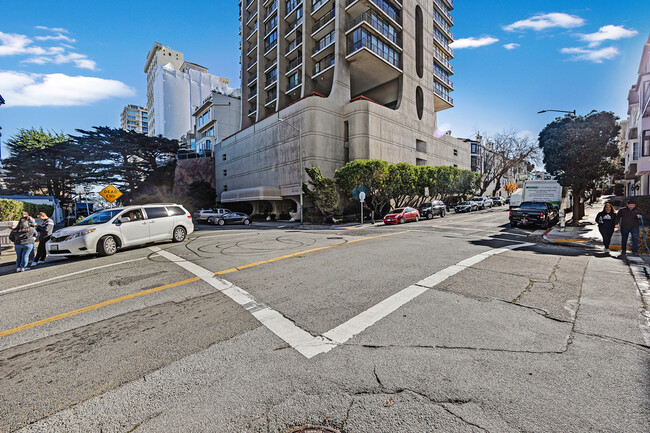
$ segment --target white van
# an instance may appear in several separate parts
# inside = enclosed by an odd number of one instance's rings
[[[175,204],[148,204],[103,210],[84,219],[73,226],[64,228],[53,233],[46,245],[48,254],[54,256],[69,256],[98,254],[105,256],[115,254],[119,248],[131,246],[135,246],[157,241],[167,241],[182,242],[186,236],[194,231],[192,216],[183,206]]]

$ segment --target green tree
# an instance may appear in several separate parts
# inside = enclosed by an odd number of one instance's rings
[[[51,195],[65,203],[69,202],[74,184],[86,183],[85,178],[93,169],[84,163],[85,153],[63,134],[53,133],[33,128],[31,129],[20,129],[17,134],[8,140],[6,144],[9,151],[9,157],[2,162],[6,171],[5,180],[9,189],[14,193],[23,194],[29,193]]]
[[[187,194],[197,209],[208,209],[214,207],[216,200],[216,190],[209,182],[203,181],[195,181],[189,185]]]
[[[577,116],[569,115],[557,118],[546,126],[539,134],[539,145],[542,150],[547,171],[556,176],[559,183],[563,186],[572,188],[574,200],[573,209],[573,224],[577,226],[584,213],[584,193],[601,178],[616,172],[616,159],[618,155],[617,138],[620,128],[617,122],[619,118],[611,112],[601,112],[593,111],[585,116]]]
[[[366,203],[369,203],[371,209],[380,215],[385,206],[389,203],[389,198],[386,189],[386,184],[389,173],[389,162],[378,160],[356,160],[348,163],[343,167],[335,171],[335,181],[338,188],[343,193],[345,197],[350,198],[354,188],[358,186],[366,187],[367,193]]]
[[[305,170],[309,177],[308,184],[302,184],[303,192],[305,196],[314,206],[324,218],[324,221],[332,218],[336,215],[340,215],[341,211],[340,204],[340,198],[334,179],[323,177],[320,168],[316,167],[305,168]]]
[[[415,199],[419,195],[424,193],[418,190],[419,183],[418,178],[419,173],[415,166],[404,162],[395,164],[390,164],[388,168],[388,173],[385,184],[385,194],[389,200],[393,202],[395,207],[399,208],[406,206]]]

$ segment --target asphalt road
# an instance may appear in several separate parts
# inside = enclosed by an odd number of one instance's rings
[[[650,350],[640,328],[639,311],[643,307],[626,263],[581,249],[525,243],[530,230],[508,228],[505,207],[402,225],[329,230],[298,230],[293,226],[202,227],[183,244],[159,244],[123,251],[112,257],[60,260],[18,275],[3,267],[0,278],[0,431],[63,432],[279,432],[301,424],[326,424],[347,432],[513,432],[650,431]]]

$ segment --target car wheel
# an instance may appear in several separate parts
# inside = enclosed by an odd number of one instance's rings
[[[440,217],[443,218],[445,217],[446,213],[447,212],[443,209],[442,211],[441,209]]]
[[[419,222],[420,218],[421,217],[417,216],[416,215],[415,222]]]
[[[404,224],[406,221],[404,217],[403,216],[400,220],[400,224]]]
[[[186,229],[181,226],[179,226],[174,229],[173,234],[173,241],[176,242],[181,242],[185,240],[187,233]]]
[[[218,222],[218,225],[223,226],[225,223],[226,222],[222,219],[221,218]]]
[[[433,218],[433,214],[432,212],[428,212],[426,216],[429,220]]]
[[[244,219],[243,222],[244,225],[248,225],[250,224],[250,220],[246,219]]]
[[[112,236],[108,235],[101,238],[98,243],[97,248],[97,252],[102,256],[109,256],[115,254],[117,251],[117,244],[116,239]]]

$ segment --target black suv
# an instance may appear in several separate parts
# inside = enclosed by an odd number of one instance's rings
[[[444,218],[447,211],[446,205],[441,201],[433,201],[429,202],[425,202],[417,208],[422,218],[432,219],[436,214]]]

